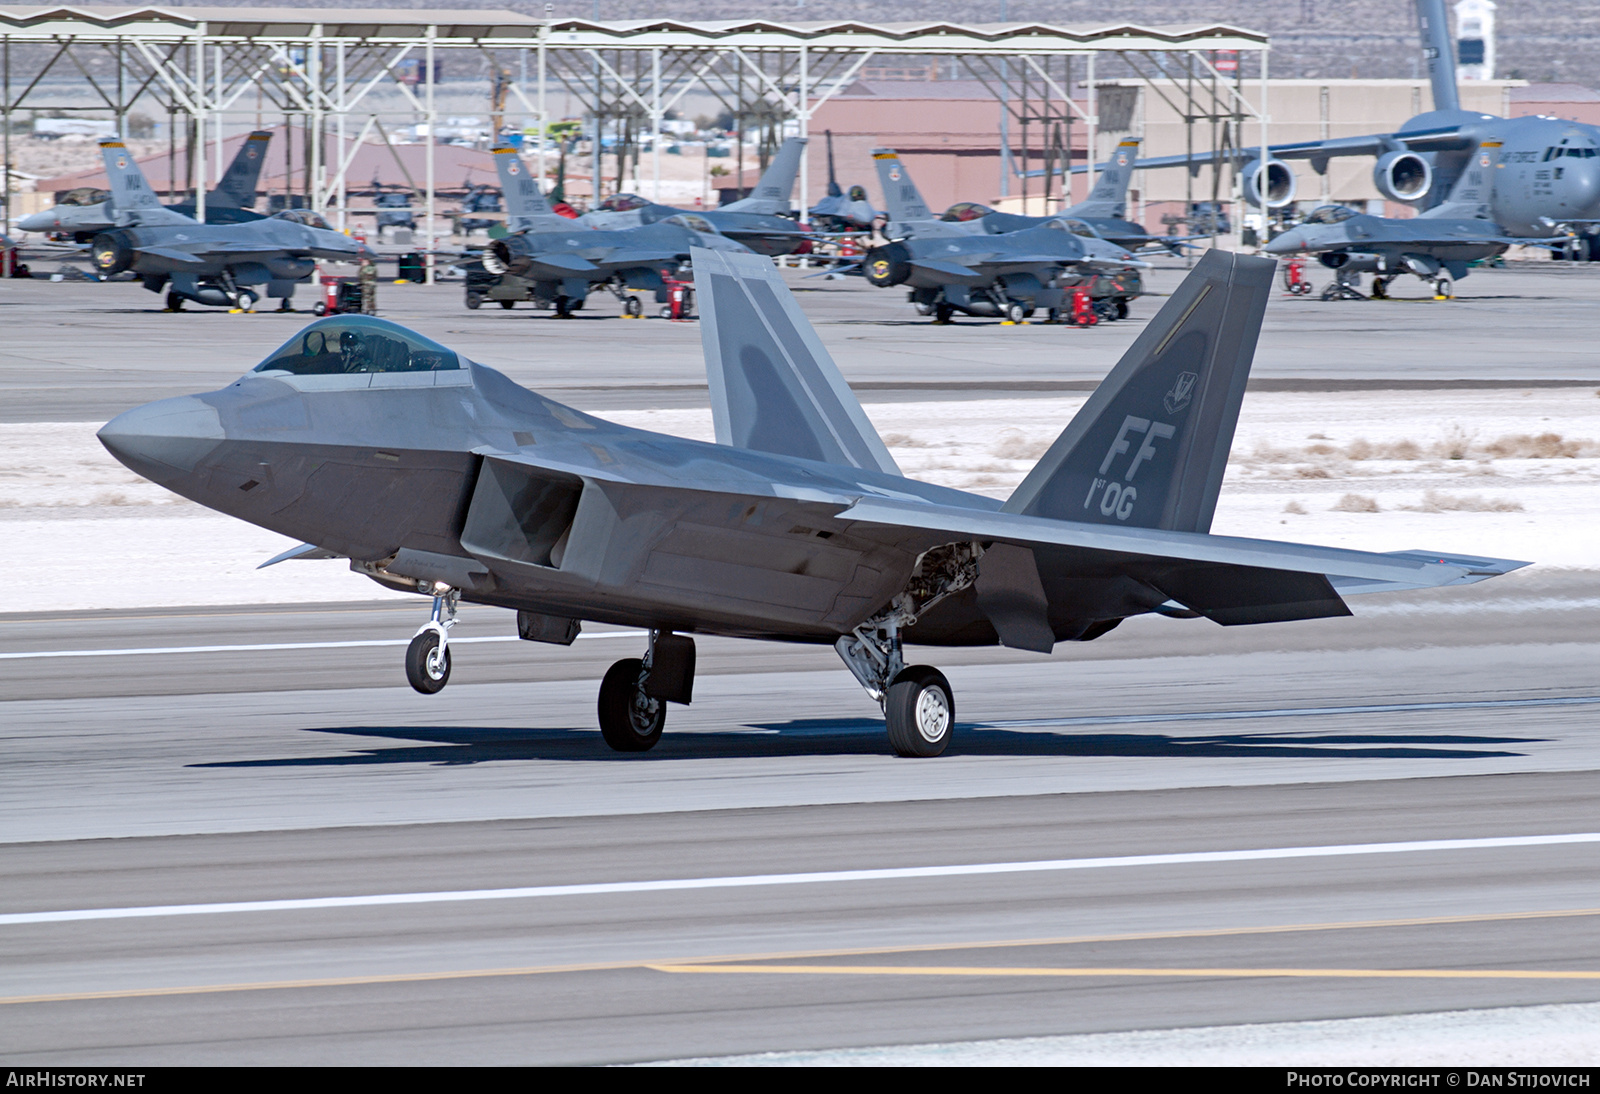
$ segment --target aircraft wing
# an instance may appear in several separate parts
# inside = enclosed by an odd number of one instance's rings
[[[188,264],[203,265],[203,260],[190,253],[169,248],[161,247],[147,247],[138,248],[142,253]]]
[[[533,256],[532,260],[535,265],[575,275],[585,275],[598,272],[599,267],[587,260],[575,255],[559,253],[544,253]]]
[[[1317,141],[1268,145],[1271,156],[1280,160],[1303,159],[1315,161],[1347,156],[1380,156],[1390,151],[1407,150],[1419,152],[1469,150],[1478,146],[1478,138],[1463,132],[1459,127],[1452,126],[1404,133],[1377,134]],[[1142,158],[1133,166],[1138,170],[1207,165],[1215,161],[1228,162],[1236,158],[1246,162],[1259,156],[1259,145],[1225,153],[1208,151],[1195,154]],[[1096,166],[1097,171],[1115,169],[1115,163],[1108,161]],[[1086,166],[1078,165],[1072,168],[1073,173],[1087,172]]]
[[[607,266],[651,266],[668,262],[675,262],[679,259],[681,252],[670,250],[659,250],[630,249],[616,251],[606,257],[603,261]]]
[[[947,276],[968,279],[983,276],[972,268],[953,261],[945,260],[911,258],[908,263],[912,266]]]
[[[1526,566],[1527,562],[1418,551],[1380,553],[1189,532],[1094,524],[889,499],[862,498],[836,518],[863,524],[970,538],[988,543],[1003,542],[1035,551],[1043,571],[1055,559],[1070,559],[1073,570],[1092,571],[1098,564],[1144,579],[1187,608],[1227,625],[1346,614],[1337,598],[1343,595],[1467,584]],[[1333,595],[1316,596],[1319,583],[1298,582],[1294,575],[1325,579]]]

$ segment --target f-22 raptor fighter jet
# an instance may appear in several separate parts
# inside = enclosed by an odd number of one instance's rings
[[[98,435],[109,451],[134,471],[204,505],[307,542],[275,559],[340,557],[383,584],[433,597],[433,614],[407,650],[407,674],[418,691],[437,692],[450,677],[449,631],[458,599],[516,610],[522,638],[570,645],[585,620],[647,629],[644,655],[617,661],[600,685],[598,718],[606,742],[622,752],[651,749],[663,730],[667,703],[692,701],[696,633],[830,645],[884,712],[890,745],[902,756],[937,756],[956,729],[953,690],[937,668],[907,663],[906,645],[996,645],[1049,654],[1057,642],[1095,640],[1134,614],[1199,617],[1227,626],[1350,615],[1346,595],[1477,582],[1523,563],[1420,551],[1375,553],[1208,534],[1276,262],[1213,251],[1204,256],[1012,496],[1003,502],[904,478],[770,261],[755,256],[698,251],[693,255],[706,314],[702,327],[717,443],[694,442],[612,424],[558,404],[393,323],[354,315],[312,322],[242,379],[216,392],[155,402],[115,417]]]
[[[265,286],[267,296],[281,300],[281,310],[289,310],[295,286],[313,275],[316,258],[351,262],[369,253],[362,244],[330,228],[320,216],[307,210],[291,210],[245,224],[205,225],[159,205],[141,171],[120,141],[100,144],[112,186],[111,205],[117,227],[96,235],[91,245],[92,262],[104,276],[132,270],[150,292],[167,291],[167,310],[180,311],[185,300],[249,311],[260,298],[255,287]]]
[[[257,195],[256,190],[272,135],[271,130],[251,132],[239,149],[217,188],[206,193],[206,224],[243,223],[263,219],[265,215],[251,211]],[[86,204],[62,204],[18,220],[17,227],[23,231],[71,234],[76,242],[89,243],[94,235],[117,226],[112,201],[108,199]],[[195,219],[198,203],[190,200],[164,208],[187,219]]]

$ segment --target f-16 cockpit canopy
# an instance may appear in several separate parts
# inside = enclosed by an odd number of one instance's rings
[[[600,202],[598,209],[602,211],[613,212],[629,211],[647,206],[650,202],[638,195],[633,193],[621,192],[609,196]]]
[[[1057,218],[1046,223],[1045,227],[1068,232],[1077,236],[1089,238],[1098,238],[1098,234],[1083,221],[1072,218]]]
[[[1336,205],[1325,205],[1315,209],[1305,217],[1304,224],[1329,225],[1340,223],[1358,215],[1357,211],[1346,206]]]
[[[329,375],[344,374],[422,372],[463,369],[462,361],[454,352],[395,323],[367,316],[341,315],[318,320],[304,328],[253,370],[255,374]]]
[[[692,213],[681,213],[665,219],[665,223],[677,225],[699,233],[714,235],[722,234],[710,222],[703,217]]]
[[[313,211],[305,209],[287,209],[272,215],[274,219],[284,220],[315,228],[332,231],[331,227],[323,217]]]
[[[974,202],[959,202],[948,207],[940,217],[940,220],[948,222],[966,222],[980,219],[991,214],[995,210],[985,205]]]

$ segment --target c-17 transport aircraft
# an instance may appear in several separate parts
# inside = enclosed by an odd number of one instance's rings
[[[1374,155],[1373,182],[1384,197],[1420,208],[1423,216],[1457,217],[1467,215],[1451,208],[1451,195],[1461,177],[1488,156],[1492,168],[1486,186],[1486,216],[1501,232],[1560,243],[1574,230],[1592,236],[1600,220],[1600,126],[1539,116],[1506,118],[1460,109],[1453,50],[1444,0],[1415,0],[1435,109],[1409,119],[1394,132],[1270,146],[1265,165],[1257,147],[1242,150],[1251,161],[1245,168],[1245,206],[1259,208],[1258,184],[1271,208],[1287,205],[1295,196],[1294,174],[1279,160],[1306,159],[1321,174],[1332,157]],[[1139,170],[1213,162],[1210,152],[1194,156],[1168,156],[1138,160]]]
[[[696,250],[693,256],[705,314],[702,331],[717,443],[694,442],[616,425],[562,406],[391,322],[351,315],[314,321],[240,380],[218,391],[154,402],[114,418],[98,437],[130,469],[199,503],[306,542],[274,559],[340,557],[384,585],[433,597],[433,612],[407,650],[407,674],[418,691],[437,692],[450,677],[449,631],[459,599],[516,610],[521,638],[570,645],[585,620],[647,629],[644,656],[618,660],[600,683],[598,719],[605,741],[618,751],[646,751],[660,739],[668,702],[691,702],[697,634],[832,645],[884,714],[890,744],[901,756],[939,755],[956,729],[953,690],[937,668],[906,662],[906,645],[996,645],[1049,654],[1057,643],[1097,639],[1134,614],[1208,619],[1225,626],[1345,616],[1349,594],[1478,582],[1524,563],[1419,551],[1376,553],[1208,534],[1276,261],[1209,251],[1006,502],[904,478],[771,262],[758,256]]]

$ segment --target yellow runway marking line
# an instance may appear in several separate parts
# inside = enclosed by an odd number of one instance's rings
[[[1570,918],[1600,915],[1600,908],[1587,908],[1391,919],[1138,932],[890,946],[692,956],[660,961],[619,961],[486,969],[364,975],[360,976],[53,993],[0,997],[0,1005],[161,997],[204,994],[426,982],[644,968],[678,971],[725,971],[754,962],[920,953],[1220,937]],[[1123,975],[1199,975],[1208,970],[1130,971]],[[1592,979],[1597,973],[1562,974],[1538,973],[1539,978],[1563,975]],[[897,973],[914,973],[920,970],[906,966],[887,966]],[[1218,975],[1266,975],[1259,972],[1209,972]],[[819,971],[838,972],[845,966],[818,966]],[[754,965],[755,971],[772,971],[776,965]]]
[[[1488,979],[1600,979],[1600,970],[1491,970],[1215,968],[1107,968],[914,966],[784,965],[690,963],[677,965],[649,965],[644,967],[664,973],[984,977],[1055,977],[1092,978],[1096,977],[1307,978]]]

